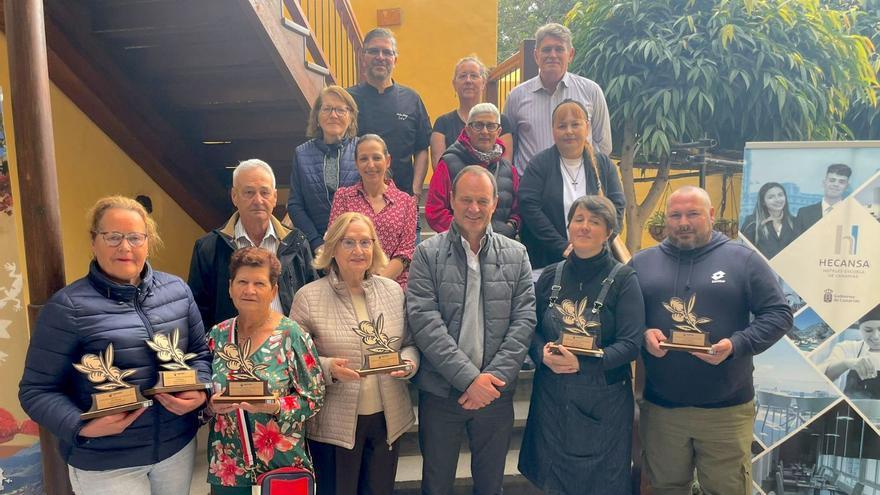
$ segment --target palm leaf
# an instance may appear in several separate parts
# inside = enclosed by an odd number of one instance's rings
[[[78,363],[74,363],[73,365],[76,370],[82,373],[87,374],[94,371],[100,371],[88,367]]]
[[[114,383],[107,383],[105,384],[95,386],[96,391],[97,390],[104,391],[110,391],[114,390],[118,388],[124,388],[118,384]]]
[[[179,329],[175,328],[172,333],[171,344],[172,348],[176,350],[178,348],[179,338]]]
[[[578,305],[577,310],[577,315],[583,315],[586,310],[587,304],[588,304],[588,300],[585,296],[580,302]]]
[[[688,302],[687,311],[687,313],[692,313],[695,303],[696,294],[694,292],[690,298]]]
[[[127,377],[130,376],[136,372],[136,370],[132,369],[128,369],[130,370],[125,370],[121,372],[119,377],[117,379],[122,380]]]
[[[164,349],[152,341],[147,339],[146,343],[151,350],[158,352],[164,350]]]

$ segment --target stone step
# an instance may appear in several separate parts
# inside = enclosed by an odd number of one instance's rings
[[[421,456],[406,456],[399,459],[394,495],[414,495],[420,493],[422,460]],[[541,493],[520,474],[517,468],[519,450],[510,449],[507,454],[505,462],[504,494],[509,495],[537,495]],[[471,494],[473,485],[470,467],[471,456],[469,452],[460,453],[457,467],[454,493],[458,495]]]
[[[521,443],[526,422],[528,416],[529,402],[525,401],[514,401],[514,422],[510,445],[509,449],[519,449]],[[418,435],[418,419],[415,424],[410,427],[409,431],[400,438],[400,456],[416,456],[420,455]],[[461,449],[462,453],[467,452],[469,448],[466,436],[465,434]],[[416,417],[418,418],[418,407],[416,406]]]

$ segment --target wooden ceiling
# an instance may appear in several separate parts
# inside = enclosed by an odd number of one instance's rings
[[[285,26],[279,0],[45,0],[50,78],[206,230],[220,225],[234,209],[227,198],[232,166],[242,159],[260,158],[271,164],[281,187],[287,185],[293,148],[304,140],[309,106],[325,83],[323,74],[310,70],[305,62],[304,39],[300,33]]]

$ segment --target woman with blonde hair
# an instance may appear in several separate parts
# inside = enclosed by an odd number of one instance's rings
[[[346,90],[338,86],[328,86],[321,91],[310,112],[307,129],[307,136],[313,138],[296,148],[292,162],[290,190],[287,207],[292,223],[305,234],[313,251],[323,244],[323,236],[326,231],[335,192],[341,187],[353,185],[360,179],[355,163],[355,148],[357,141],[357,126],[358,108],[356,102]]]
[[[324,407],[306,426],[314,465],[319,495],[336,494],[384,494],[393,492],[399,449],[399,439],[414,422],[415,418],[405,380],[416,373],[420,357],[406,330],[403,290],[395,281],[376,275],[389,261],[377,241],[376,229],[370,219],[360,213],[348,212],[338,216],[327,231],[324,247],[314,262],[315,269],[326,270],[326,276],[299,289],[294,299],[291,316],[314,340],[326,381],[326,393]],[[399,352],[406,369],[365,375],[356,370],[365,369],[365,357],[378,352]]]
[[[87,275],[56,292],[41,310],[29,346],[18,397],[24,410],[32,419],[58,437],[61,456],[68,465],[71,484],[76,493],[111,495],[145,495],[151,493],[189,493],[196,447],[194,438],[199,425],[196,412],[206,401],[206,392],[199,390],[156,394],[153,406],[85,420],[80,415],[91,407],[93,393],[100,391],[92,381],[103,369],[111,381],[114,373],[134,372],[123,380],[143,390],[155,386],[161,368],[155,352],[145,343],[159,335],[170,336],[184,355],[193,355],[187,364],[197,370],[200,383],[211,382],[211,358],[206,345],[202,319],[188,287],[179,277],[154,270],[147,260],[162,245],[155,224],[141,204],[127,197],[113,196],[100,199],[89,212],[92,258]]]
[[[556,106],[551,115],[554,145],[534,156],[528,165],[519,185],[519,210],[523,224],[521,234],[522,242],[527,248],[533,271],[533,279],[537,279],[544,267],[562,260],[568,253],[571,245],[566,226],[566,213],[577,198],[587,195],[601,195],[606,197],[614,204],[618,225],[622,224],[625,201],[620,178],[614,165],[608,156],[594,150],[589,138],[590,134],[589,114],[583,104],[576,100],[566,99]]]

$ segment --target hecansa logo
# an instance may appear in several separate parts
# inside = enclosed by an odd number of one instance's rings
[[[848,234],[845,231],[845,225],[838,225],[836,228],[834,251],[836,255],[849,255],[853,256],[857,255],[858,249],[859,225],[850,225]]]

